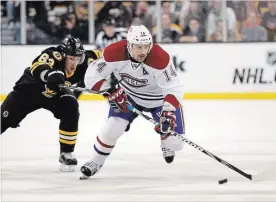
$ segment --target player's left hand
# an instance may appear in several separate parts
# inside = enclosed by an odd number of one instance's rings
[[[174,130],[176,126],[176,117],[174,112],[172,111],[162,111],[159,124],[155,126],[155,128],[156,132],[166,134],[170,132],[170,131],[174,131]]]

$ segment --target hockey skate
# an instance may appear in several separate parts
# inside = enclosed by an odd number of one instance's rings
[[[172,151],[169,149],[161,145],[161,148],[163,153],[163,157],[167,163],[172,163],[174,159],[175,153],[176,152]]]
[[[97,164],[91,160],[87,162],[81,167],[80,171],[81,171],[83,175],[79,178],[82,179],[80,180],[87,179],[92,176],[96,174],[100,169],[103,166],[101,166]]]
[[[170,150],[170,149],[165,146],[165,141],[167,140],[163,140],[164,138],[164,137],[163,135],[163,139],[161,139],[161,149],[163,153],[163,157],[167,163],[172,163],[174,159],[175,153],[175,152]],[[167,137],[165,138],[167,139]]]
[[[167,163],[172,163],[174,159],[175,154],[176,153],[165,146],[165,142],[169,135],[170,134],[164,135],[165,134],[161,135],[161,149],[163,153],[163,157]]]
[[[67,153],[63,152],[63,154],[62,152],[59,158],[59,162],[61,163],[60,166],[60,171],[67,172],[72,172],[74,171],[77,164],[77,160],[74,156],[73,153]]]

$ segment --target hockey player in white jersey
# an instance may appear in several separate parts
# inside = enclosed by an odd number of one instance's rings
[[[169,54],[158,45],[153,43],[151,34],[145,26],[131,26],[127,35],[127,40],[123,40],[110,45],[105,49],[102,57],[92,63],[85,76],[85,82],[87,87],[94,91],[100,91],[108,89],[103,95],[106,97],[110,104],[109,117],[104,126],[96,138],[91,159],[80,168],[83,174],[82,179],[88,178],[98,172],[108,156],[112,151],[118,139],[123,133],[129,129],[130,123],[138,116],[128,110],[127,105],[129,103],[139,110],[151,113],[153,118],[160,124],[155,126],[155,130],[160,134],[161,146],[164,158],[167,163],[173,162],[175,153],[183,148],[183,142],[175,136],[170,136],[170,131],[174,131],[181,135],[184,135],[184,123],[181,105],[181,101],[183,97],[182,88],[173,63],[170,58]],[[115,88],[107,79],[113,74],[119,82],[119,86]]]

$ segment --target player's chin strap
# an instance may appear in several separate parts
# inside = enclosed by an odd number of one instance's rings
[[[224,165],[250,180],[255,182],[267,180],[272,178],[276,176],[276,170],[269,170],[253,175],[246,173],[233,165],[224,160],[210,152],[193,142],[188,139],[185,137],[180,135],[173,131],[172,130],[171,135],[176,136],[182,140],[184,142],[198,150],[210,157],[214,159],[220,163]],[[156,125],[157,124],[158,124],[155,120],[150,117],[146,115],[142,112],[132,106],[128,104],[128,109],[133,112],[139,115],[145,119],[151,122]]]

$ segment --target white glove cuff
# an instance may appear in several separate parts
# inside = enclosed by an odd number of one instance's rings
[[[176,111],[176,108],[170,103],[165,101],[163,105],[163,109],[161,110],[166,111]]]

